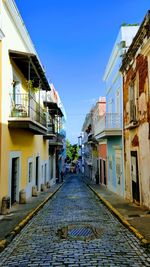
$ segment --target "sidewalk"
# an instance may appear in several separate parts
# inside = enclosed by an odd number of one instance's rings
[[[40,194],[36,197],[32,197],[28,200],[26,204],[18,204],[14,205],[9,214],[5,215],[0,215],[0,251],[2,250],[26,224],[42,207],[59,189],[62,185],[64,183],[57,183],[59,184],[55,184],[49,188],[46,192],[40,192]]]
[[[128,222],[124,224],[126,224],[127,227],[129,223],[131,227],[128,227],[135,232],[140,232],[137,235],[141,240],[140,235],[149,242],[150,242],[150,214],[147,213],[149,212],[145,210],[133,203],[131,203],[114,193],[109,190],[103,185],[97,185],[90,182],[87,179],[83,178],[86,184],[88,184],[95,193],[98,193],[98,196],[105,205],[110,209],[111,209],[114,214],[120,219],[120,218]],[[131,228],[135,227],[135,231]]]

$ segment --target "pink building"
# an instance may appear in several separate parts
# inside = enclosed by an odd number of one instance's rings
[[[106,164],[107,158],[107,144],[106,140],[102,140],[99,138],[99,134],[101,129],[101,122],[103,117],[106,112],[106,101],[105,97],[100,97],[93,110],[93,128],[94,136],[97,141],[97,175],[96,183],[105,184],[106,186],[107,182],[107,162]]]

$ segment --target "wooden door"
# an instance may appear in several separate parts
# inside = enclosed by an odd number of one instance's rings
[[[133,200],[138,201],[136,202],[140,202],[140,198],[139,183],[138,168],[138,162],[137,155],[137,151],[132,151],[131,154],[131,171],[132,187],[132,192]]]
[[[18,165],[18,160],[20,160],[16,157],[17,158],[13,158],[12,161],[12,167],[11,182],[11,204],[14,204],[16,202],[17,198],[17,185],[19,177],[18,172],[19,172]]]
[[[100,158],[100,164],[99,162],[100,166],[100,182],[102,185],[103,180],[102,182],[102,160]]]
[[[116,150],[116,185],[117,193],[121,195],[123,193],[121,192],[122,186],[122,163],[121,150]]]
[[[106,184],[106,162],[107,161],[103,160],[103,169],[104,181],[105,186]]]
[[[37,191],[38,190],[39,184],[39,157],[36,157],[36,168],[35,177],[36,175],[35,179],[35,183],[37,187]]]

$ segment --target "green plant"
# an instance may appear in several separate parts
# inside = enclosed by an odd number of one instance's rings
[[[120,25],[122,26],[139,26],[139,23],[135,23],[131,24],[125,22]]]
[[[66,143],[66,150],[67,160],[73,161],[77,161],[77,160],[79,156],[78,151],[79,153],[79,146],[78,148],[77,144],[72,145],[67,138]]]
[[[22,116],[20,117],[27,116],[27,112],[25,107],[21,104],[14,104],[12,107],[11,112],[11,116],[14,117],[19,117]]]
[[[39,91],[41,89],[39,87],[35,87],[34,84],[34,80],[28,80],[27,83],[29,89],[33,94]]]

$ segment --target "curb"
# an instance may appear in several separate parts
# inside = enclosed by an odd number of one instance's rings
[[[57,190],[58,192],[63,185],[65,183],[63,182],[54,192],[49,194],[43,201],[42,203],[41,203],[35,208],[27,214],[25,218],[24,217],[16,227],[15,225],[15,227],[11,232],[6,235],[6,239],[0,240],[0,252],[2,252],[6,247],[14,238],[25,226],[38,212],[48,201],[50,199],[57,193]]]
[[[134,227],[119,213],[121,212],[119,212],[104,198],[97,192],[88,184],[86,182],[86,184],[94,193],[104,204],[119,220],[123,225],[127,228],[141,241],[141,245],[148,248],[150,246],[150,242],[144,238],[144,236]]]

